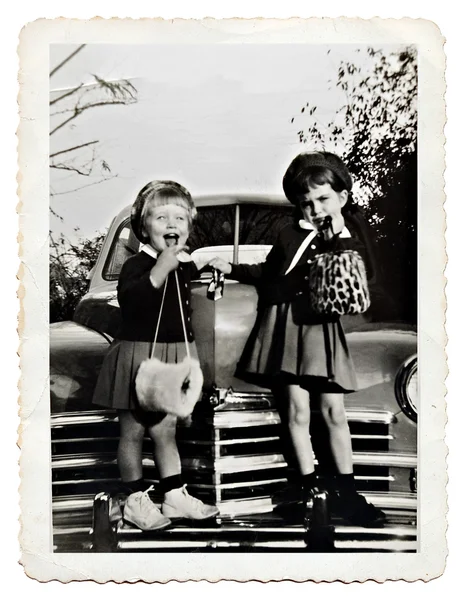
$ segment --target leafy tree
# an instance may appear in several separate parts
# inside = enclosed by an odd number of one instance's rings
[[[81,239],[75,244],[70,243],[61,233],[56,239],[50,233],[50,322],[53,322],[72,319],[73,314],[78,302],[87,291],[89,282],[88,276],[97,259],[105,237],[106,233],[100,233],[92,239]]]
[[[76,120],[88,111],[110,106],[131,104],[137,101],[137,90],[129,80],[108,81],[96,75],[92,75],[93,81],[90,85],[83,82],[69,89],[52,92],[50,102],[50,120],[51,126],[50,137],[56,147],[50,154],[50,169],[68,172],[78,177],[72,189],[57,192],[51,188],[50,197],[77,191],[89,186],[101,183],[116,175],[112,173],[110,165],[98,155],[98,138],[76,143],[69,143],[70,135],[76,124]],[[78,302],[88,288],[88,274],[96,262],[105,234],[101,233],[92,239],[81,239],[76,243],[71,243],[62,233],[54,234],[50,231],[49,236],[50,258],[50,322],[71,319]],[[50,71],[50,80],[86,47],[84,43],[75,49]],[[59,147],[60,134],[66,133],[66,143]],[[50,207],[51,214],[62,222],[63,218]]]
[[[330,123],[324,123],[321,116],[321,108],[307,103],[291,122],[302,123],[298,135],[300,142],[312,150],[324,149],[339,154],[346,162],[355,182],[353,197],[356,203],[364,207],[367,216],[376,234],[379,260],[386,290],[396,305],[395,316],[411,320],[416,320],[416,291],[417,233],[416,228],[417,198],[417,59],[414,47],[407,47],[390,53],[368,47],[360,63],[342,61],[337,69],[337,75],[330,88],[340,92],[345,100]]]

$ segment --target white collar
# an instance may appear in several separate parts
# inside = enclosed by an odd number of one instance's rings
[[[140,249],[140,251],[142,251],[146,253],[155,259],[158,258],[158,252],[153,249],[149,244],[144,244]]]
[[[299,221],[299,226],[303,229],[311,231],[315,231],[314,227],[307,221],[303,219],[302,219],[300,220]],[[345,225],[339,237],[342,238],[350,238],[351,236],[350,232],[349,231]]]

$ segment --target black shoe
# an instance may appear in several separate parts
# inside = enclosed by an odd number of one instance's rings
[[[336,516],[342,517],[353,525],[369,528],[382,528],[386,521],[386,516],[384,512],[372,504],[368,503],[364,496],[358,493],[342,496],[340,494],[331,494],[329,499],[331,512]]]
[[[304,502],[305,496],[302,486],[295,483],[291,483],[271,496],[272,503],[277,506],[287,505],[291,505],[300,504]]]
[[[313,501],[314,495],[317,491],[316,489],[306,490],[299,486],[295,485],[291,485],[273,496],[272,500],[274,505],[273,512],[284,520],[288,524],[304,524],[309,517],[308,505]]]

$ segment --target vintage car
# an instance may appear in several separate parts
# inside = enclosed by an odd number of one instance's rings
[[[114,218],[90,278],[89,290],[77,307],[73,321],[51,324],[50,363],[53,519],[53,546],[55,552],[111,551],[172,551],[177,549],[203,551],[394,551],[415,552],[417,548],[416,510],[417,422],[417,337],[413,324],[383,322],[378,313],[344,318],[344,326],[357,373],[360,390],[345,397],[352,440],[355,476],[359,491],[388,514],[385,528],[365,529],[329,517],[324,492],[315,498],[303,520],[275,510],[274,496],[285,484],[292,465],[288,464],[284,428],[271,391],[247,384],[235,377],[235,367],[255,318],[257,299],[256,288],[233,281],[226,281],[223,298],[215,302],[207,297],[208,273],[193,283],[193,321],[204,380],[204,393],[189,424],[180,424],[177,433],[184,475],[189,488],[196,496],[217,503],[221,515],[212,523],[200,526],[181,525],[159,532],[143,533],[122,523],[120,507],[122,500],[116,457],[118,426],[116,413],[91,404],[94,386],[106,351],[118,331],[120,315],[116,292],[118,275],[125,260],[140,248],[130,226],[130,207],[125,208]],[[292,218],[290,205],[284,198],[265,196],[221,195],[195,198],[199,214],[190,242],[192,252],[220,255],[232,261],[253,262],[263,260],[279,230]],[[312,418],[314,447],[320,464],[328,454],[321,446],[317,411]],[[147,440],[144,457],[145,477],[157,484],[157,473]]]

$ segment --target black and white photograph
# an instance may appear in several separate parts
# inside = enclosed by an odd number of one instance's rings
[[[308,21],[280,39],[278,22],[257,22],[258,32],[240,23],[179,22],[175,39],[160,21],[151,41],[146,25],[118,35],[48,32],[47,126],[49,134],[41,139],[48,189],[47,206],[41,202],[41,222],[48,228],[39,253],[46,258],[48,286],[40,301],[48,307],[48,389],[42,407],[42,447],[49,453],[48,526],[45,543],[57,564],[86,564],[78,578],[109,579],[109,570],[96,575],[98,563],[112,556],[111,580],[125,580],[125,565],[157,564],[152,580],[167,581],[162,568],[173,557],[193,557],[203,565],[215,565],[220,579],[225,561],[236,564],[239,579],[263,579],[266,564],[293,564],[295,579],[332,578],[299,568],[319,560],[341,580],[364,577],[349,566],[356,557],[379,581],[386,577],[412,578],[433,542],[438,552],[433,568],[442,569],[445,531],[427,529],[432,496],[421,496],[432,485],[438,490],[437,508],[443,510],[443,448],[428,449],[429,425],[444,421],[443,399],[431,397],[442,384],[444,357],[440,349],[422,351],[431,326],[441,328],[441,312],[429,311],[427,300],[442,298],[442,253],[422,244],[422,234],[442,232],[440,198],[431,199],[427,190],[442,189],[441,177],[429,169],[424,145],[433,132],[422,125],[430,100],[441,103],[421,77],[436,70],[442,59],[426,64],[424,44],[440,49],[440,36],[421,23],[399,35],[357,33],[354,22],[344,24],[340,39]],[[437,463],[437,482],[428,482],[424,462]],[[247,577],[241,568],[256,561],[260,566]],[[425,251],[437,259],[424,266]],[[268,578],[281,578],[279,566]]]

